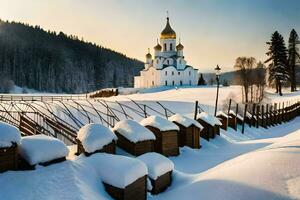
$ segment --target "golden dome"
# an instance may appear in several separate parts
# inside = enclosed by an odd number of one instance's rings
[[[148,53],[146,54],[146,58],[149,59],[153,58],[152,57],[152,55],[150,53],[150,49],[148,47]]]
[[[183,50],[184,47],[180,42],[176,47],[177,50]]]
[[[157,41],[157,45],[153,48],[155,49],[153,50],[160,51],[162,50],[162,46],[158,43],[158,39]]]
[[[167,22],[166,26],[162,32],[161,33],[160,38],[163,39],[176,39],[176,35],[175,31],[171,28],[169,21],[169,17],[167,17]]]

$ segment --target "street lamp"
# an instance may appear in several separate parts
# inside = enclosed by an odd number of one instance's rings
[[[217,113],[218,95],[219,97],[219,83],[220,79],[219,81],[221,69],[217,64],[217,67],[215,69],[216,74],[217,88],[216,102],[215,105],[215,117]]]

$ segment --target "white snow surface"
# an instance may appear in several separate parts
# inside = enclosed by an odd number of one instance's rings
[[[80,159],[83,164],[87,162],[92,165],[95,169],[99,178],[104,182],[113,186],[120,188],[124,188],[132,183],[138,179],[144,176],[148,173],[146,165],[141,161],[137,159],[119,155],[108,154],[104,153],[97,153],[85,159]]]
[[[55,138],[44,135],[33,135],[35,136],[30,136],[22,137],[20,146],[19,147],[19,152],[22,157],[31,165],[35,165],[36,164],[50,161],[59,158],[68,156],[69,150],[63,142]]]
[[[200,129],[201,129],[202,131],[203,127],[200,123],[195,120],[185,116],[177,113],[178,114],[175,114],[170,117],[169,116],[169,121],[176,122],[184,126],[184,127],[188,127],[192,125],[194,125]]]
[[[6,123],[0,121],[0,148],[9,147],[11,147],[13,143],[20,144],[21,139],[21,135],[19,130],[16,127]]]
[[[227,131],[221,130],[221,135],[210,141],[201,140],[202,149],[193,149],[186,147],[181,148],[179,156],[169,158],[174,164],[173,178],[172,185],[164,192],[158,195],[148,195],[149,200],[163,199],[168,200],[184,199],[189,200],[207,199],[228,200],[236,199],[243,200],[258,199],[271,200],[276,199],[281,200],[300,199],[300,167],[299,159],[300,153],[300,116],[292,121],[267,129],[245,126],[245,133],[241,134],[241,126],[238,125],[238,132],[228,127]],[[39,199],[98,200],[111,199],[104,189],[94,164],[83,156],[76,157],[72,155],[68,161],[45,167],[39,167],[33,171],[10,171],[0,174],[0,199],[11,200],[20,199],[24,200]],[[117,101],[132,107],[139,109],[130,99],[142,104],[148,105],[162,112],[161,106],[156,103],[157,100],[164,106],[174,112],[187,116],[194,116],[195,101],[198,100],[201,108],[210,114],[214,113],[214,102],[216,87],[202,87],[170,88],[159,88],[141,91],[137,94],[113,96],[115,97],[105,98],[110,107],[120,110],[120,106],[113,102]],[[241,99],[241,86],[220,87],[219,103],[228,107],[229,97]],[[282,97],[272,91],[267,93],[264,103],[289,101],[294,102],[300,97],[300,91],[292,93],[285,91]],[[55,113],[72,124],[73,123],[59,108],[51,105]],[[72,113],[84,123],[89,123],[85,116],[68,106]],[[135,120],[140,121],[143,117],[123,107]],[[95,105],[100,111],[107,112],[103,106]],[[101,121],[96,116],[90,116],[93,121]],[[151,115],[157,115],[157,113],[148,109]],[[122,120],[125,116],[117,113],[118,117]],[[125,154],[124,152],[116,150],[118,154]],[[78,101],[84,105],[85,101]]]
[[[106,145],[117,139],[116,135],[108,128],[100,124],[95,123],[89,124],[88,124],[79,129],[77,136],[77,139],[80,140],[86,152],[91,153],[103,148]]]
[[[160,130],[161,131],[175,130],[179,130],[179,127],[177,125],[170,121],[159,116],[152,115],[144,119],[140,122],[143,126],[151,126]]]
[[[115,124],[113,130],[118,132],[130,141],[135,143],[141,141],[151,140],[155,140],[156,138],[154,134],[148,129],[143,126],[139,123],[135,121],[128,119],[127,120],[123,120]]]
[[[219,119],[215,117],[212,115],[208,114],[205,112],[201,112],[198,116],[198,118],[202,119],[204,121],[213,126],[215,125],[219,125],[221,126],[222,124]]]
[[[160,154],[154,152],[150,152],[139,156],[136,158],[138,159],[145,163],[148,169],[148,175],[151,179],[155,180],[160,176],[166,174],[166,173],[174,170],[174,166],[173,162],[166,157]]]

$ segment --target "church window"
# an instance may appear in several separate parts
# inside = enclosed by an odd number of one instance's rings
[[[152,81],[152,86],[154,86],[154,81]]]
[[[180,72],[178,72],[178,75],[180,75]]]
[[[171,42],[170,47],[170,51],[173,51],[173,46]]]
[[[174,73],[172,70],[172,75],[173,77]]]
[[[167,76],[167,71],[165,71],[165,75]]]
[[[166,43],[164,43],[164,51],[166,51],[167,47]]]
[[[189,71],[189,76],[191,76],[191,71]]]
[[[167,86],[167,81],[165,81],[165,86]]]
[[[169,65],[169,60],[167,60],[167,64]]]
[[[182,85],[182,80],[180,80],[180,85]]]
[[[175,84],[174,79],[172,82],[173,87]]]

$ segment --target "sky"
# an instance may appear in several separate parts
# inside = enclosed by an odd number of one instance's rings
[[[260,61],[266,60],[267,42],[270,38],[272,33],[277,30],[284,36],[286,43],[290,32],[293,27],[300,35],[300,0],[25,0],[0,0],[0,16],[1,20],[18,21],[34,25],[38,25],[47,30],[61,31],[98,44],[123,53],[130,57],[136,58],[144,61],[148,47],[153,52],[153,48],[156,44],[156,40],[165,26],[166,22],[166,11],[169,12],[171,25],[184,46],[184,55],[188,64],[200,69],[200,72],[211,72],[218,63],[224,72],[233,70],[235,59],[240,56],[251,56]]]

